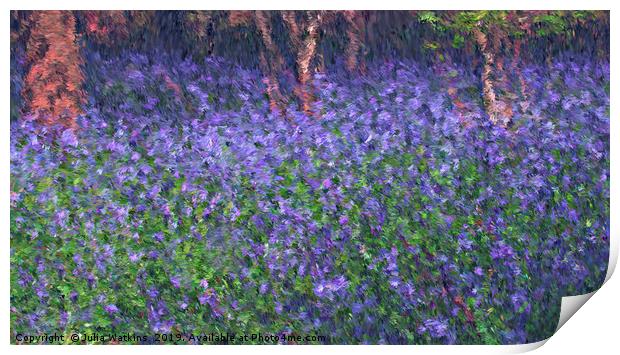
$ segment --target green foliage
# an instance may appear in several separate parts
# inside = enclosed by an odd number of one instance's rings
[[[468,33],[475,27],[479,26],[479,23],[485,19],[489,15],[489,11],[483,10],[485,11],[463,11],[458,13],[454,19],[450,22],[450,27],[458,32]]]
[[[461,35],[457,33],[458,34],[455,34],[452,42],[452,46],[455,48],[461,48],[464,46],[465,42],[465,38]]]
[[[536,30],[536,34],[540,36],[558,35],[563,33],[567,27],[567,22],[566,18],[562,14],[557,12],[552,12],[554,13],[542,15],[534,17],[533,23],[541,27]]]
[[[425,12],[421,12],[418,16],[418,21],[421,23],[425,24],[429,24],[433,29],[437,31],[441,31],[445,30],[445,27],[441,18],[437,16],[436,15],[433,11],[423,11]]]

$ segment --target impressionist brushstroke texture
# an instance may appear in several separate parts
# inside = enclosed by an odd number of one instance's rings
[[[27,46],[28,60],[32,64],[29,71],[24,80],[26,85],[23,95],[28,98],[30,112],[35,116],[31,118],[50,124],[60,122],[67,126],[74,126],[74,119],[81,111],[79,106],[83,101],[83,95],[81,88],[83,77],[80,67],[82,61],[75,40],[75,20],[70,11],[51,11],[34,13],[32,17],[33,26]]]
[[[431,39],[418,38],[431,62],[401,54],[392,46],[384,57],[369,38],[380,33],[381,21],[397,14],[306,12],[186,12],[175,17],[187,28],[208,26],[196,34],[208,49],[190,54],[169,50],[165,33],[151,46],[131,39],[173,15],[132,11],[122,20],[105,20],[119,13],[77,13],[78,30],[93,38],[85,46],[65,32],[49,34],[70,53],[81,52],[66,68],[76,80],[71,86],[64,77],[51,80],[78,104],[72,121],[45,122],[29,119],[29,96],[20,97],[30,86],[31,63],[29,47],[12,50],[12,103],[20,106],[11,127],[11,334],[172,333],[180,343],[201,343],[187,334],[222,332],[327,336],[317,343],[342,344],[509,344],[539,341],[555,331],[561,297],[597,290],[606,276],[609,245],[609,61],[601,53],[563,49],[547,60],[535,60],[520,41],[503,50],[493,37],[509,30],[486,25],[473,14],[456,45],[433,47]],[[243,53],[224,53],[217,33],[227,31],[228,40],[255,31],[253,41],[238,40],[256,54],[250,63],[242,60]],[[406,13],[420,26],[445,26],[452,13]],[[340,33],[342,52],[334,56],[322,26],[350,26]],[[126,47],[109,49],[111,37],[127,43]],[[480,55],[477,63],[460,60],[465,54]],[[36,14],[40,18],[69,15],[62,12]],[[49,47],[40,64],[60,50]],[[153,343],[153,339],[135,339],[127,343]],[[498,109],[489,112],[492,97]]]

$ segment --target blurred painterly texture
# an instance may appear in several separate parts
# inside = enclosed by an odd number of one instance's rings
[[[534,342],[554,334],[562,296],[591,292],[601,286],[607,271],[609,244],[609,12],[572,11],[12,11],[11,24],[11,334],[171,334],[175,343],[202,343],[190,334],[210,333],[324,335],[302,343],[355,344],[500,344]],[[153,337],[124,343],[158,343]],[[87,343],[118,341],[90,339]]]

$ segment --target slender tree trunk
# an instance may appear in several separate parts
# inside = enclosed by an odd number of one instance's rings
[[[507,40],[505,32],[496,25],[495,25],[490,28],[491,42],[492,43],[491,50],[495,59],[495,72],[496,84],[495,89],[501,89],[500,95],[496,90],[496,96],[500,96],[497,101],[498,105],[498,114],[505,126],[512,119],[513,113],[511,101],[517,98],[511,89],[505,67],[503,48],[509,48],[510,44]]]
[[[265,47],[268,51],[274,63],[273,68],[281,68],[283,65],[283,58],[274,42],[273,41],[271,33],[271,19],[269,13],[265,11],[255,11],[255,18],[256,24],[260,32],[263,43]]]
[[[284,114],[284,99],[281,93],[277,74],[281,72],[284,65],[284,60],[282,55],[273,41],[271,33],[271,28],[270,24],[271,20],[269,13],[262,11],[255,11],[255,23],[260,32],[263,44],[269,55],[269,61],[262,50],[260,54],[260,60],[261,66],[264,70],[265,74],[265,81],[270,102],[270,107],[272,111],[280,110]]]
[[[501,52],[503,42],[505,45],[505,33],[496,26],[492,26],[490,33],[491,37],[491,50],[494,55],[495,59],[496,75],[497,80],[501,89],[506,89],[508,81],[506,73],[504,69],[504,57]]]
[[[475,27],[473,31],[474,38],[483,56],[484,61],[481,79],[483,86],[483,96],[486,110],[492,123],[497,124],[499,121],[497,100],[493,80],[493,68],[495,61],[494,55],[488,45],[488,40],[486,35],[479,28]]]
[[[274,75],[269,67],[268,60],[265,55],[265,51],[260,51],[259,58],[259,62],[261,69],[265,74],[263,81],[266,86],[267,90],[267,95],[269,99],[269,107],[272,112],[276,112],[279,110],[284,110],[282,106],[283,102],[282,96],[280,91],[277,77]]]
[[[286,11],[282,11],[282,18],[284,22],[289,30],[288,32],[290,45],[293,52],[296,56],[302,45],[302,38],[303,34],[302,32],[304,25],[299,23],[298,24],[296,12],[288,10]],[[294,73],[287,68],[284,73],[288,78],[291,82],[297,81],[296,73]]]
[[[297,23],[295,11],[286,10],[288,11],[282,11],[282,17],[289,30],[289,39],[293,48],[296,50],[301,46],[301,38],[302,34],[300,29]]]
[[[297,91],[297,94],[301,101],[302,105],[302,110],[307,114],[312,115],[311,105],[313,98],[311,85],[312,73],[310,67],[312,60],[316,53],[317,42],[319,33],[320,17],[321,16],[311,11],[307,11],[307,25],[304,31],[307,33],[297,54],[297,60],[299,87]]]

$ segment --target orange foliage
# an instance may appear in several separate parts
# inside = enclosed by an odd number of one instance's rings
[[[30,37],[27,44],[27,58],[31,66],[24,80],[24,88],[22,94],[26,102],[28,112],[32,114],[34,118],[42,123],[50,125],[59,123],[65,126],[75,128],[75,118],[81,113],[80,105],[84,100],[84,95],[81,89],[83,78],[81,67],[82,61],[76,41],[75,26],[75,19],[71,11],[34,11],[31,16],[31,25]]]
[[[253,21],[253,11],[248,11],[234,10],[229,12],[229,24],[232,26],[248,25],[252,23]]]
[[[100,43],[109,43],[113,37],[114,38],[124,39],[128,37],[127,21],[123,11],[97,11],[84,11],[86,22],[86,32],[89,37]]]

